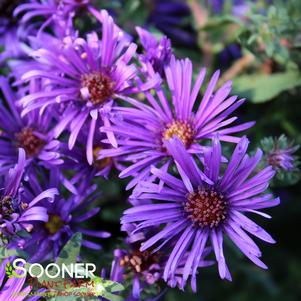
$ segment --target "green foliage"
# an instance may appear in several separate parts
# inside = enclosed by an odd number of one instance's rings
[[[258,11],[255,4],[253,10],[249,13],[241,34],[239,37],[240,42],[244,48],[245,47],[257,55],[263,54],[281,64],[286,65],[294,56],[294,51],[299,42],[297,38],[299,34],[299,30],[301,25],[301,2],[297,0],[288,1],[280,0],[278,1],[274,1],[274,5],[264,7],[264,11]]]
[[[287,72],[280,72],[267,75],[268,74],[258,74],[244,75],[240,76],[233,81],[233,87],[234,93],[246,98],[251,101],[255,103],[260,103],[272,100],[281,93],[301,85],[301,76],[299,72],[289,71]]]
[[[79,255],[81,247],[82,235],[81,233],[75,233],[71,238],[66,244],[60,253],[56,263],[59,265],[64,264],[68,265],[69,264],[75,263],[77,262],[77,258]]]
[[[13,269],[9,261],[8,261],[5,267],[6,274],[8,278],[12,278],[13,276]]]
[[[199,42],[201,46],[206,43],[207,38],[209,40],[212,46],[212,51],[216,54],[220,52],[228,45],[236,41],[241,33],[243,29],[242,30],[241,22],[237,18],[230,15],[224,15],[220,17],[213,17],[208,20],[205,26],[200,29],[200,31],[206,33],[206,35],[200,35],[201,40]]]
[[[27,254],[22,250],[18,248],[10,249],[9,250],[6,246],[4,247],[0,247],[0,262],[2,262],[2,260],[7,258],[10,257],[16,256],[17,257],[27,258]]]

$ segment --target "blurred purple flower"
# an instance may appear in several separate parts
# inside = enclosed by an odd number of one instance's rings
[[[138,250],[143,244],[143,240],[141,241],[137,240],[136,242],[126,243],[127,249],[115,249],[114,254],[114,259],[112,265],[110,279],[122,283],[130,279],[131,285],[131,291],[126,300],[144,300],[142,296],[143,292],[145,292],[149,286],[155,287],[158,294],[155,298],[147,298],[146,300],[158,300],[166,292],[160,286],[160,282],[163,278],[164,267],[168,259],[167,252],[164,250],[156,251],[151,249],[143,251]],[[168,284],[172,287],[174,287],[181,284],[181,271],[185,264],[188,254],[186,254],[180,264],[174,276],[168,280]],[[203,260],[211,252],[210,248],[206,248],[203,253],[198,266],[201,267],[206,267],[212,265],[212,261]],[[144,239],[149,236],[150,231],[148,231],[146,235],[144,232]],[[135,235],[137,238],[137,233]]]
[[[89,7],[88,6],[91,0],[33,0],[28,0],[18,6],[14,11],[14,16],[18,16],[22,15],[19,22],[26,23],[30,21],[35,17],[42,17],[46,18],[42,27],[45,27],[50,24],[53,26],[59,25],[55,22],[62,22],[66,21],[71,13],[75,13],[77,9]]]
[[[39,191],[39,193],[28,196],[24,191],[21,185],[21,181],[23,176],[25,165],[25,152],[23,149],[19,149],[19,157],[18,162],[14,168],[10,169],[6,177],[1,185],[2,189],[0,191],[0,220],[1,236],[9,239],[23,230],[30,232],[32,231],[34,222],[39,221],[48,222],[48,216],[46,208],[42,206],[36,206],[43,200],[53,201],[55,196],[58,192],[56,188],[51,188]],[[17,243],[19,247],[23,248],[21,241]]]
[[[62,165],[62,169],[70,170],[75,173],[74,177],[72,179],[73,184],[79,181],[83,178],[88,178],[92,180],[95,177],[103,177],[107,179],[109,175],[112,170],[116,169],[120,171],[124,169],[124,167],[122,164],[122,157],[113,157],[115,158],[107,157],[99,159],[97,158],[101,156],[103,150],[111,147],[110,145],[100,142],[105,138],[105,134],[101,133],[98,130],[95,134],[95,137],[93,145],[93,163],[94,164],[90,165],[87,160],[85,150],[84,152],[87,139],[88,131],[84,129],[79,136],[77,145],[71,150],[66,146],[64,145],[62,149],[62,153],[64,156],[64,164]]]
[[[164,74],[164,67],[169,64],[172,56],[171,42],[165,35],[159,40],[152,34],[148,31],[140,27],[136,27],[137,32],[139,36],[140,41],[143,47],[144,53],[141,55],[139,55],[140,62],[146,63],[150,63],[155,71],[162,75]]]
[[[240,17],[244,17],[246,13],[250,10],[250,1],[242,0],[233,0],[231,1],[232,9],[232,14],[235,16]],[[212,8],[214,12],[218,14],[222,12],[226,1],[227,2],[229,1],[221,0],[211,0],[207,2]],[[252,1],[255,2],[257,1]]]
[[[249,157],[246,153],[249,142],[244,136],[237,145],[224,173],[220,175],[221,156],[221,146],[218,139],[214,137],[212,149],[204,155],[204,173],[200,170],[191,155],[186,151],[184,146],[178,138],[165,142],[167,149],[174,157],[181,179],[175,177],[165,171],[152,167],[152,173],[167,184],[160,190],[159,185],[151,182],[140,183],[139,189],[140,195],[136,194],[136,198],[152,200],[151,204],[136,206],[125,211],[121,223],[138,223],[133,233],[144,231],[151,227],[165,227],[159,232],[151,237],[141,246],[140,251],[154,249],[158,251],[163,247],[170,246],[171,252],[164,269],[164,279],[173,278],[178,267],[185,254],[189,253],[182,271],[182,286],[183,288],[190,274],[192,275],[192,289],[196,290],[195,280],[199,262],[206,244],[209,240],[213,248],[218,265],[220,277],[231,280],[231,276],[227,266],[223,250],[223,236],[227,235],[240,250],[244,254],[259,267],[266,268],[265,264],[260,260],[261,253],[258,247],[247,232],[264,241],[271,243],[275,242],[269,234],[245,215],[245,213],[254,213],[267,218],[271,217],[259,210],[279,205],[279,198],[274,199],[271,194],[263,194],[275,173],[270,166],[249,177],[262,157],[262,151],[258,150],[253,157]]]
[[[165,74],[171,95],[171,104],[160,86],[155,89],[157,99],[151,91],[145,92],[147,104],[130,98],[123,98],[133,107],[120,107],[114,108],[120,112],[121,118],[114,120],[115,125],[102,127],[103,131],[115,133],[118,141],[119,147],[102,151],[102,156],[124,156],[128,161],[135,162],[121,172],[120,177],[135,176],[127,188],[133,187],[139,180],[148,175],[151,165],[163,165],[162,169],[167,170],[172,160],[163,143],[176,135],[182,141],[190,153],[202,154],[206,148],[198,143],[211,138],[218,132],[222,141],[237,143],[240,139],[232,134],[243,131],[253,126],[254,122],[249,122],[234,126],[227,127],[237,119],[237,117],[227,117],[243,103],[244,99],[237,100],[237,95],[227,98],[231,90],[231,82],[227,82],[214,93],[219,76],[219,71],[215,72],[210,81],[200,103],[196,101],[199,92],[205,77],[205,69],[201,70],[192,88],[192,62],[188,59],[178,61],[172,58],[170,66],[165,68]],[[151,78],[155,73],[149,66],[149,73]]]
[[[192,18],[190,9],[188,5],[184,2],[180,0],[155,0],[150,2],[150,6],[149,10],[150,14],[147,21],[147,25],[154,26],[168,36],[175,44],[187,46],[196,46],[196,36],[191,25],[186,21]]]
[[[4,64],[8,59],[13,58],[18,58],[23,57],[27,54],[28,48],[24,42],[32,31],[32,27],[25,28],[25,27],[19,24],[17,19],[13,17],[13,12],[14,8],[18,5],[19,1],[2,0],[0,4],[0,48],[4,48],[0,52],[0,66]]]
[[[30,254],[32,262],[57,257],[65,243],[69,240],[74,233],[79,232],[85,236],[101,238],[106,238],[111,235],[105,231],[96,231],[87,229],[81,224],[97,214],[101,209],[97,207],[88,207],[99,197],[99,193],[95,193],[96,186],[90,184],[90,179],[84,178],[76,187],[69,183],[69,187],[64,182],[62,186],[62,175],[60,169],[52,169],[49,178],[43,173],[38,173],[39,177],[37,177],[37,171],[32,170],[28,174],[28,180],[31,184],[33,192],[25,190],[29,197],[32,193],[39,193],[39,191],[43,191],[43,187],[56,187],[60,193],[51,204],[47,203],[43,203],[49,216],[49,220],[36,223],[31,238],[26,241],[24,248],[25,251]],[[100,250],[102,246],[87,239],[82,239],[82,245],[88,248]],[[63,197],[63,186],[65,185],[68,190]]]
[[[62,164],[63,160],[60,157],[59,149],[60,147],[60,142],[54,139],[53,126],[52,122],[54,121],[52,114],[45,114],[41,117],[37,110],[31,112],[22,118],[20,107],[17,107],[16,102],[19,96],[10,88],[8,80],[4,77],[0,77],[0,92],[1,90],[6,100],[6,104],[0,102],[0,174],[5,173],[8,169],[16,164],[18,155],[18,147],[25,149],[27,163],[35,163],[43,165],[49,168],[54,165]],[[34,93],[34,86],[32,85],[30,92]]]
[[[299,149],[299,145],[294,146],[290,145],[287,145],[287,141],[285,136],[283,135],[278,138],[279,139],[274,139],[274,146],[272,150],[267,154],[267,162],[276,171],[281,170],[288,172],[293,170],[296,169],[296,156],[293,154]]]

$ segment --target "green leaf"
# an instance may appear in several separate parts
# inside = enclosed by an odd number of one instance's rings
[[[75,233],[67,243],[62,250],[59,255],[57,262],[58,265],[62,265],[63,263],[66,265],[70,264],[75,263],[77,262],[77,258],[80,252],[82,238],[82,234],[80,233]]]
[[[245,97],[254,103],[262,103],[268,101],[272,99],[281,93],[288,90],[301,85],[301,77],[299,73],[292,71],[288,71],[290,72],[276,73],[269,75],[246,75],[239,77],[233,81],[233,88],[234,92],[240,96]]]
[[[9,278],[13,277],[12,276],[12,267],[9,261],[8,261],[5,267],[6,273],[6,274],[8,277]]]
[[[121,284],[120,283],[109,280],[106,280],[102,278],[98,277],[94,277],[93,279],[99,286],[104,288],[107,291],[112,293],[115,292],[119,292],[124,290],[124,286]]]
[[[23,251],[19,249],[7,249],[7,247],[0,247],[0,262],[3,259],[7,258],[11,256],[16,256],[24,258],[27,258],[27,254]]]

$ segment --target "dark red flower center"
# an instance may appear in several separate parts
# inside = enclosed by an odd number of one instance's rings
[[[129,254],[124,256],[120,261],[120,265],[124,267],[126,267],[133,271],[137,273],[140,273],[149,269],[150,266],[154,264],[159,263],[159,259],[160,257],[159,253],[151,253],[151,252],[147,250],[142,252],[138,249],[133,251]]]
[[[195,134],[192,126],[190,123],[181,121],[173,121],[172,123],[168,124],[167,125],[165,130],[162,135],[162,138],[163,142],[172,138],[176,136],[181,140],[186,147],[190,146],[194,139],[194,134]]]
[[[89,94],[86,99],[90,101],[91,101],[94,106],[101,105],[106,102],[109,98],[111,98],[114,93],[115,82],[114,82],[108,74],[100,72],[95,72],[91,73],[82,75],[81,80],[81,84],[82,88],[87,88],[88,94]]]
[[[209,227],[211,228],[219,226],[227,217],[227,203],[224,198],[222,194],[214,190],[198,188],[198,190],[188,194],[187,199],[184,205],[184,209],[187,214],[188,212],[188,217],[193,221],[195,225],[202,227]]]
[[[46,143],[44,140],[38,137],[34,134],[34,130],[31,128],[24,128],[22,131],[16,134],[17,146],[23,148],[25,151],[27,156],[30,157],[37,155]]]

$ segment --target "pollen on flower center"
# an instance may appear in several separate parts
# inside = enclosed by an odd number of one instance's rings
[[[13,203],[12,202],[12,198],[9,196],[5,196],[1,198],[0,205],[0,215],[2,218],[6,218],[10,216],[14,211]]]
[[[50,215],[47,223],[45,223],[45,227],[49,232],[50,234],[54,234],[58,232],[62,227],[64,224],[64,223],[60,217],[61,216],[55,215]]]
[[[114,91],[115,83],[108,74],[100,72],[95,72],[91,73],[82,75],[81,80],[81,85],[83,89],[87,87],[88,94],[87,98],[86,95],[84,98],[92,102],[92,104],[96,106],[99,105],[103,104],[105,102],[113,95]]]
[[[15,213],[19,213],[21,209],[22,210],[25,210],[28,206],[28,204],[22,202],[19,206],[16,200],[10,196],[5,195],[5,196],[0,197],[0,218],[9,219],[12,214]]]
[[[187,196],[187,200],[184,205],[184,209],[187,214],[188,212],[188,217],[193,221],[195,225],[202,227],[209,227],[211,228],[219,226],[227,217],[227,203],[224,198],[222,194],[214,190],[206,189],[199,187],[197,191],[192,192]]]
[[[145,251],[141,252],[140,250],[134,250],[131,254],[125,255],[120,261],[120,265],[124,267],[127,267],[134,271],[134,272],[139,273],[147,270],[151,265],[159,262],[159,257],[158,253],[153,254],[149,251]]]
[[[27,156],[31,157],[36,155],[40,152],[41,148],[47,143],[44,140],[38,137],[34,134],[34,130],[31,128],[24,128],[22,131],[16,134],[17,146],[23,148],[25,151]]]
[[[190,123],[179,121],[174,121],[166,126],[166,130],[163,132],[162,137],[163,135],[162,140],[168,140],[175,136],[177,136],[183,143],[186,147],[190,146],[194,139],[194,131]]]

